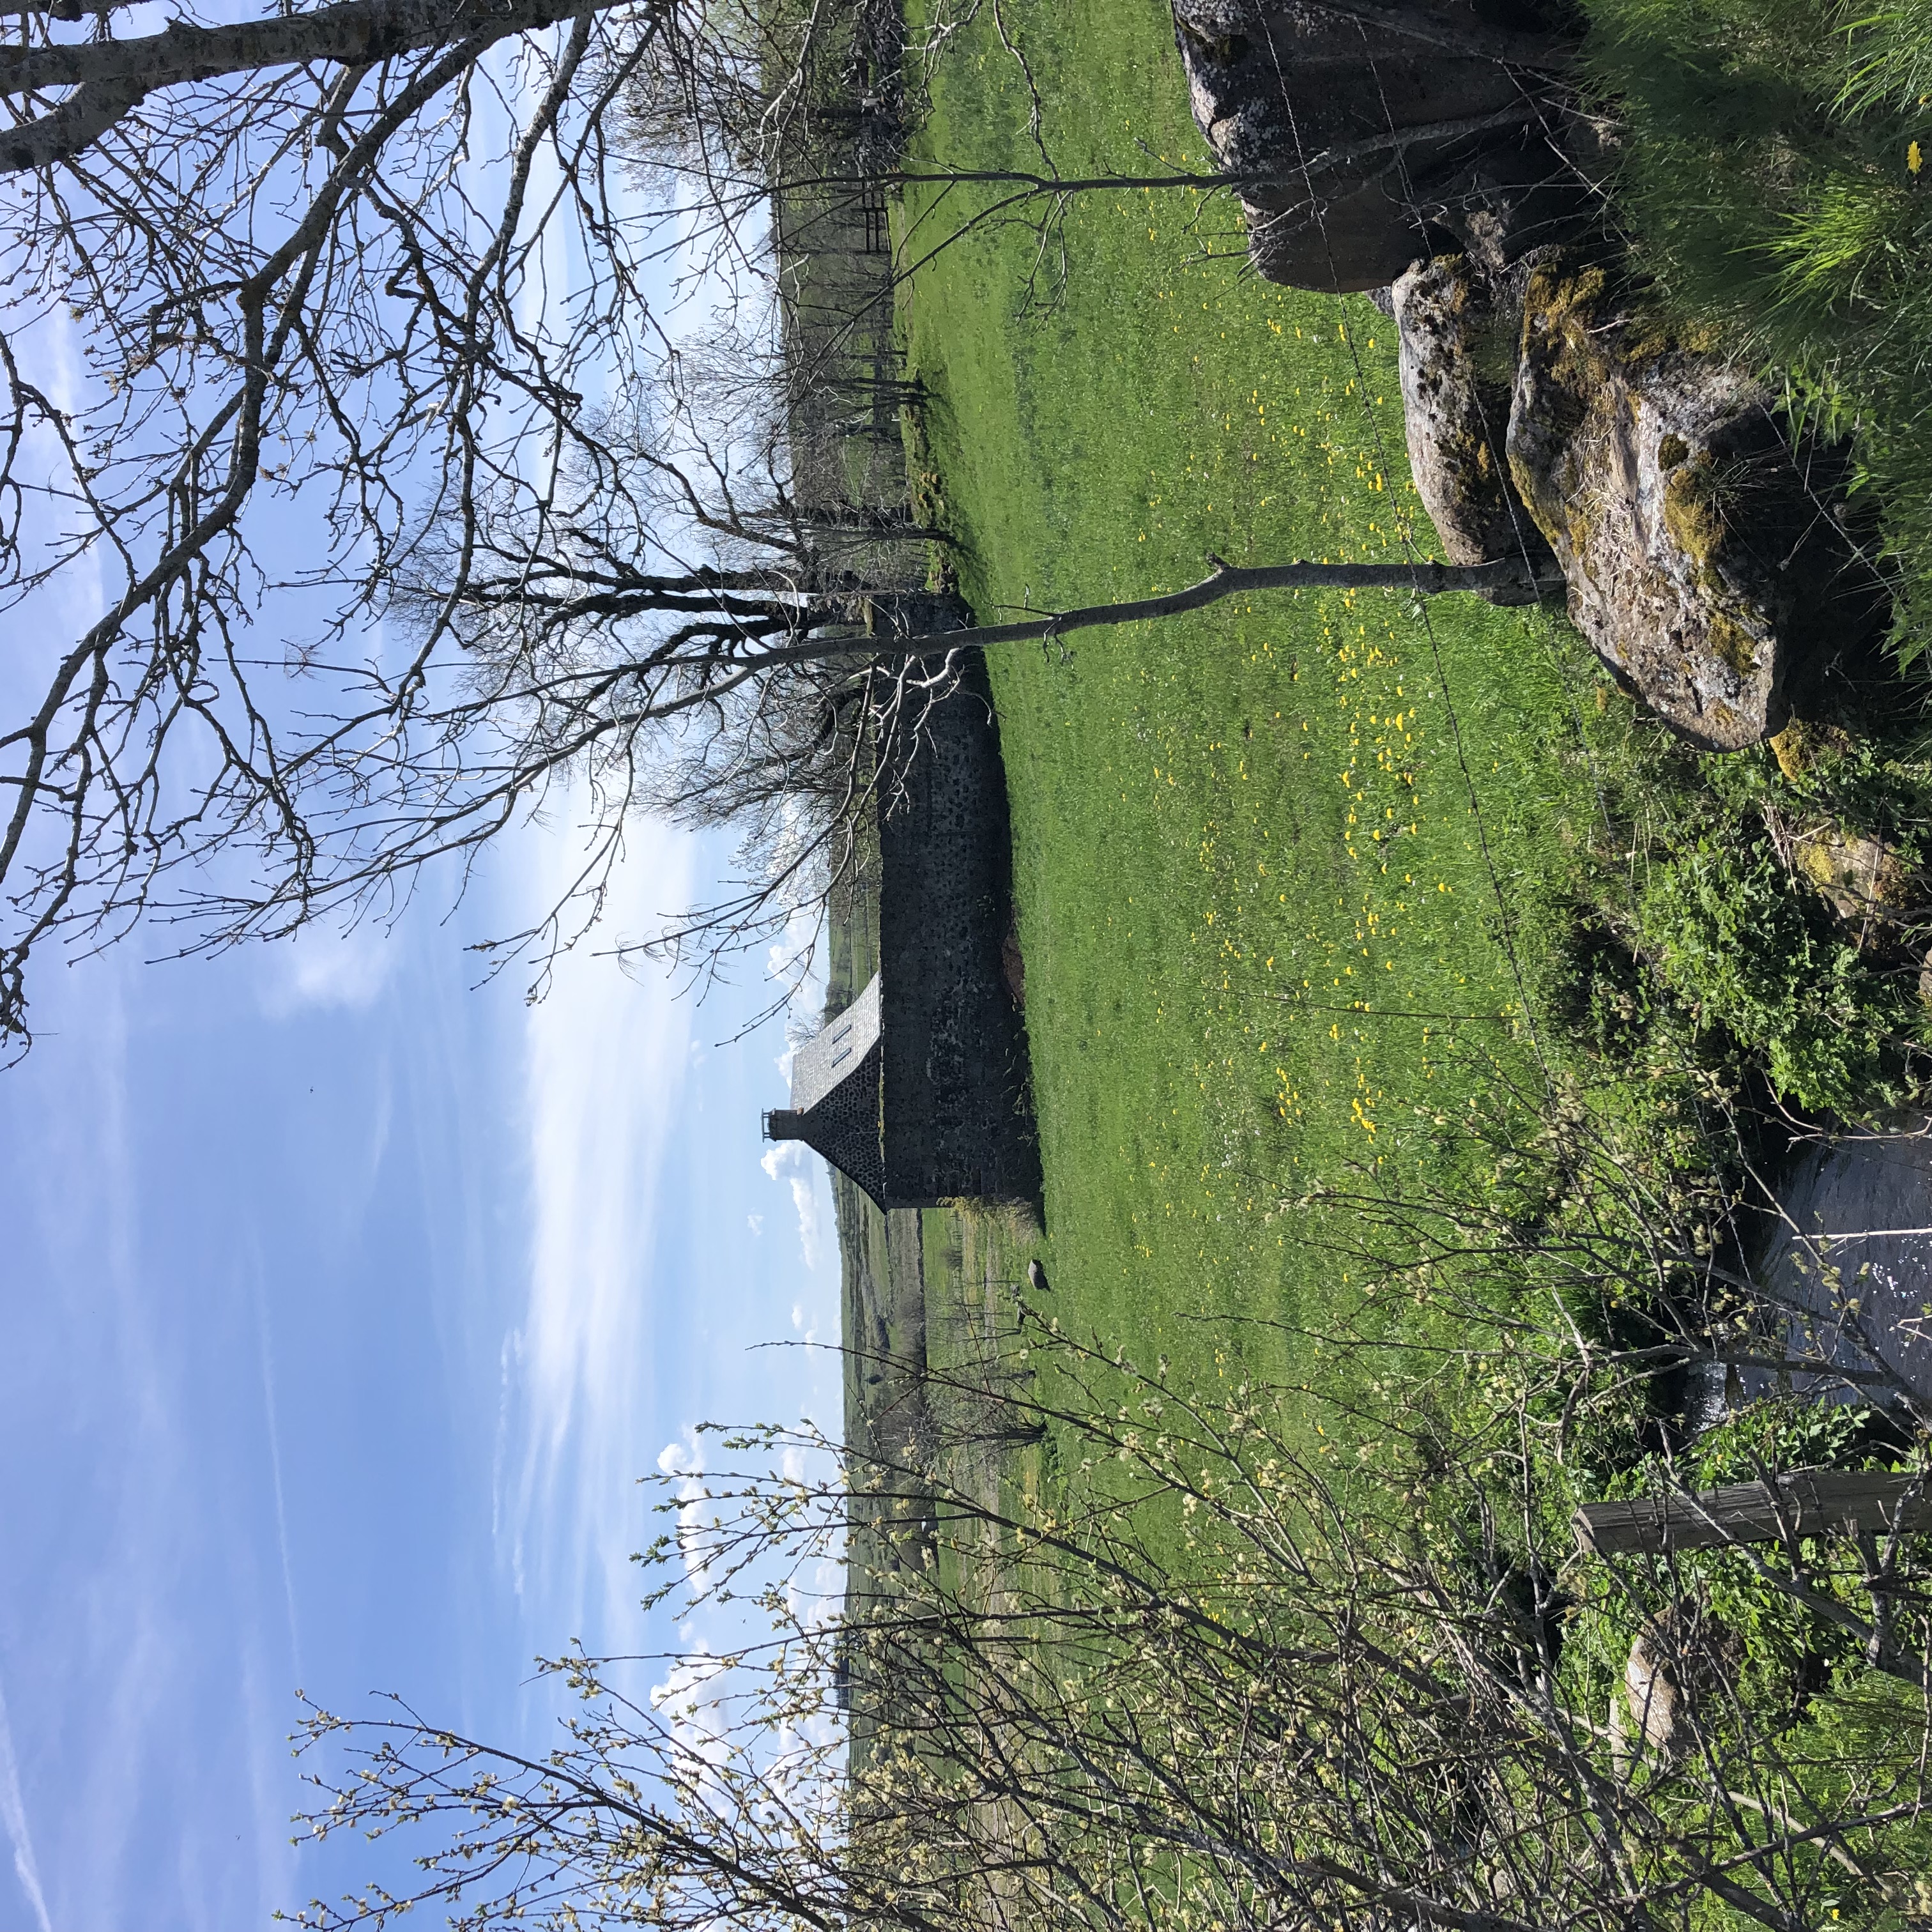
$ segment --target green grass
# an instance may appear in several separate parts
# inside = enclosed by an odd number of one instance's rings
[[[1141,1350],[1298,1382],[1311,1344],[1288,1331],[1350,1315],[1361,1292],[1361,1267],[1310,1243],[1338,1230],[1288,1205],[1316,1181],[1448,1180],[1460,1114],[1507,1112],[1541,1091],[1520,972],[1597,809],[1576,742],[1579,707],[1597,704],[1562,626],[1460,598],[1435,602],[1424,625],[1402,598],[1377,595],[1274,598],[1082,638],[1071,651],[1009,649],[993,664],[1012,801],[1029,1028],[1043,1149],[1055,1313]],[[1059,607],[1174,588],[1203,574],[1205,560],[1399,559],[1403,530],[1436,545],[1407,478],[1392,326],[1367,303],[1274,289],[1245,269],[1234,214],[1187,191],[1085,195],[1067,212],[1064,292],[1022,313],[1038,237],[1015,224],[952,246],[917,276],[904,317],[912,363],[931,391],[923,451],[950,526],[966,543],[962,585],[983,622],[1021,602]],[[1005,15],[1048,99],[1045,137],[1068,174],[1194,164],[1201,153],[1163,7],[1010,4]],[[958,165],[1024,165],[1024,83],[987,24],[936,76],[919,158]],[[957,193],[908,209],[914,246],[945,232],[962,205]]]
[[[1894,642],[1908,662],[1932,643],[1932,440],[1925,434],[1932,371],[1932,11],[1918,0],[1874,8],[1859,0],[1584,0],[1586,74],[1628,131],[1623,163],[1611,184],[1613,208],[1663,304],[1678,319],[1717,327],[1730,346],[1767,364],[1810,414],[1854,438],[1898,589]]]
[[[928,1359],[957,1376],[1007,1346],[1004,1297],[1036,1252],[1054,1282],[1040,1310],[1212,1403],[1224,1378],[1274,1384],[1282,1400],[1234,1398],[1312,1471],[1343,1463],[1360,1484],[1390,1463],[1406,1534],[1466,1541],[1455,1497],[1514,1461],[1482,1433],[1510,1373],[1534,1381],[1535,1348],[1454,1364],[1444,1388],[1420,1389],[1426,1363],[1326,1337],[1479,1342],[1421,1280],[1364,1258],[1367,1226],[1308,1198],[1324,1187],[1483,1200],[1499,1144],[1534,1141],[1553,1086],[1684,1169],[1710,1157],[1684,1096],[1789,1061],[1849,1112],[1881,1093],[1907,1055],[1910,1000],[1768,851],[1771,830],[1862,829],[1918,864],[1928,826],[1923,756],[1838,734],[1798,773],[1762,749],[1728,760],[1698,758],[1634,714],[1562,620],[1454,599],[1280,597],[994,656],[1046,1184],[1046,1236],[985,1214],[927,1214],[922,1243]],[[1017,604],[1058,608],[1179,587],[1207,562],[1391,558],[1437,547],[1406,474],[1391,326],[1367,303],[1273,289],[1246,272],[1232,212],[1184,191],[1084,194],[1044,238],[1014,219],[944,249],[920,272],[900,316],[910,364],[932,395],[914,435],[915,499],[957,538],[962,586],[983,622]],[[1067,175],[1199,165],[1164,5],[1006,0],[1003,21],[1041,87],[1044,136]],[[986,12],[938,68],[914,162],[1029,166],[1026,80]],[[1791,1660],[1768,1639],[1758,1701],[1792,1713],[1786,1768],[1814,1794],[1895,1763],[1896,1738],[1844,1699],[1792,1702]],[[1125,1474],[1070,1422],[1036,1450],[952,1458],[944,1475],[986,1500],[1063,1513],[1085,1468],[1110,1512]],[[1642,1392],[1600,1390],[1562,1468],[1532,1456],[1548,1550],[1568,1554],[1570,1505],[1632,1475]],[[1595,1579],[1568,1667],[1599,1711],[1620,1677],[1636,1612]],[[910,200],[898,238],[916,256],[976,205],[967,188]],[[1181,1514],[1136,1491],[1142,1546],[1186,1574]],[[1809,1624],[1746,1580],[1731,1614],[1800,1648]],[[1072,1389],[1049,1372],[1034,1384],[1049,1402]]]

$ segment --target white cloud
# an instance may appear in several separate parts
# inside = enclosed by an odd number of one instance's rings
[[[264,1012],[277,1021],[309,1011],[337,1010],[360,1011],[370,1006],[385,989],[398,953],[398,946],[385,932],[366,922],[345,932],[310,926],[270,950],[260,998]]]
[[[729,1688],[729,1672],[725,1662],[712,1656],[702,1642],[673,1663],[664,1678],[650,1688],[649,1704],[664,1721],[686,1760],[682,1768],[687,1775],[698,1772],[701,1766],[721,1770],[732,1755],[726,1701]]]
[[[707,1507],[713,1500],[704,1480],[704,1468],[702,1452],[694,1435],[688,1434],[684,1441],[667,1444],[657,1458],[657,1468],[667,1477],[678,1478],[676,1540],[688,1584],[694,1597],[703,1596],[711,1588],[712,1539],[717,1525],[717,1511]]]
[[[836,1775],[843,1722],[829,1706],[800,1720],[795,1708],[775,1714],[777,1722],[747,1721],[762,1698],[789,1701],[784,1686],[766,1670],[822,1671],[829,1660],[823,1652],[786,1646],[784,1660],[753,1652],[757,1661],[748,1667],[738,1646],[748,1636],[756,1646],[769,1633],[746,1612],[760,1580],[781,1588],[794,1628],[806,1633],[826,1628],[844,1601],[842,1502],[811,1547],[782,1537],[754,1564],[752,1575],[736,1571],[729,1577],[736,1607],[707,1597],[713,1583],[720,1508],[707,1481],[702,1448],[693,1432],[662,1450],[657,1466],[677,1485],[679,1545],[694,1604],[704,1607],[679,1627],[680,1652],[649,1694],[650,1704],[684,1758],[683,1771],[700,1780],[735,1756],[795,1803],[810,1808],[831,1798],[826,1772]],[[802,1442],[784,1443],[770,1474],[797,1492],[804,1513],[790,1524],[794,1532],[806,1530],[815,1510],[806,1492],[821,1485],[830,1472]],[[742,1498],[742,1477],[735,1472],[722,1484],[727,1496]],[[746,1555],[741,1543],[728,1545],[732,1566]]]
[[[10,1841],[14,1872],[40,1932],[52,1932],[52,1924],[43,1892],[33,1843],[20,1788],[16,1758],[3,1690],[0,1688],[0,1819]]]
[[[825,1184],[818,1163],[801,1142],[788,1141],[776,1143],[760,1160],[764,1170],[773,1180],[783,1180],[788,1184],[798,1221],[804,1263],[808,1270],[817,1274],[825,1251],[824,1228],[820,1196]]]
[[[547,1648],[580,1636],[591,1644],[622,1625],[636,1588],[628,1558],[643,1542],[636,1477],[652,1460],[638,1391],[650,1373],[654,1255],[665,1155],[680,1130],[693,1012],[668,976],[649,969],[628,975],[592,938],[559,962],[547,998],[531,1010],[526,1024],[524,1099],[532,1216],[527,1297],[521,1323],[504,1359],[523,1425],[520,1456],[509,1455],[496,1516],[525,1612]],[[630,936],[688,904],[692,896],[694,841],[662,827],[640,825],[613,882],[601,935]],[[575,842],[556,836],[530,841],[531,900],[552,898],[577,871]]]
[[[262,1394],[262,1409],[273,1498],[278,1555],[287,1625],[289,1654],[298,1686],[303,1677],[297,1598],[291,1562],[280,1438],[264,1289],[264,1270],[258,1265],[251,1270],[254,1308]]]
[[[779,1060],[780,1071],[789,1084],[792,1046],[813,1036],[820,1028],[826,1000],[828,962],[823,940],[825,917],[823,903],[814,885],[817,873],[809,866],[794,875],[787,922],[782,935],[767,946],[766,967],[770,978],[790,988],[788,1031],[790,1044]],[[788,800],[784,810],[784,830],[778,852],[781,861],[792,855],[796,842],[811,837],[802,800]]]

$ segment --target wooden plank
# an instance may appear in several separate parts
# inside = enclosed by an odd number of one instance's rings
[[[1898,1526],[1901,1512],[1907,1532],[1932,1532],[1932,1498],[1924,1474],[1816,1469],[1794,1472],[1778,1479],[1776,1495],[1761,1481],[1665,1498],[1598,1502],[1582,1506],[1572,1520],[1580,1544],[1586,1552],[1607,1556],[1696,1550],[1738,1543],[1778,1541],[1787,1534],[1814,1536],[1836,1528],[1884,1535]]]

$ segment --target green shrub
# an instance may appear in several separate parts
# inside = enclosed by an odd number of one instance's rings
[[[1724,843],[1706,837],[1655,870],[1640,903],[1640,928],[1669,984],[1707,1026],[1720,1027],[1742,1045],[1762,1054],[1773,1086],[1806,1112],[1858,1115],[1894,1096],[1884,1063],[1903,1020],[1896,992],[1863,964],[1856,946],[1790,879],[1765,842]]]
[[[1776,1545],[1758,1545],[1752,1550],[1715,1549],[1682,1553],[1666,1562],[1585,1572],[1571,1628],[1574,1649],[1566,1661],[1579,1696],[1594,1706],[1620,1684],[1630,1646],[1640,1630],[1676,1604],[1690,1600],[1740,1646],[1740,1666],[1734,1686],[1741,1709],[1774,1733],[1802,1724],[1831,1725],[1831,1700],[1867,1691],[1882,1700],[1894,1694],[1867,1670],[1861,1643],[1761,1574],[1754,1556],[1782,1572],[1786,1560]],[[1672,1463],[1653,1454],[1619,1472],[1592,1474],[1580,1498],[1652,1496],[1678,1486],[1698,1491],[1760,1479],[1766,1473],[1806,1468],[1895,1468],[1910,1455],[1898,1424],[1883,1411],[1790,1394],[1753,1402],[1701,1435]],[[1856,1615],[1869,1612],[1856,1559],[1822,1568],[1822,1586]],[[1820,1736],[1820,1756],[1845,1750],[1850,1738]],[[1825,1548],[1809,1538],[1801,1546],[1808,1563],[1819,1566]],[[1909,1570],[1922,1563],[1924,1542],[1915,1538],[1906,1558]]]
[[[1767,1471],[1823,1467],[1892,1468],[1903,1462],[1905,1451],[1895,1426],[1882,1412],[1844,1403],[1822,1403],[1813,1396],[1790,1396],[1751,1404],[1699,1437],[1685,1458],[1684,1480],[1695,1489],[1756,1480]],[[1794,1694],[1794,1708],[1802,1713],[1805,1694],[1857,1672],[1862,1652],[1851,1640],[1762,1579],[1749,1561],[1737,1552],[1716,1552],[1702,1560],[1712,1615],[1738,1635],[1772,1696],[1780,1686]],[[1846,1578],[1845,1600],[1856,1611],[1862,1607],[1855,1579]],[[1778,1568],[1783,1564],[1775,1551],[1759,1552]]]
[[[1885,1412],[1847,1403],[1823,1403],[1809,1397],[1789,1396],[1752,1402],[1700,1436],[1685,1455],[1686,1478],[1696,1488],[1756,1480],[1766,1468],[1784,1469],[1822,1467],[1893,1468],[1900,1465],[1906,1452],[1898,1424]]]
[[[1544,956],[1536,958],[1534,992],[1547,1022],[1596,1056],[1628,1067],[1641,1063],[1658,1012],[1658,993],[1650,976],[1622,938],[1588,906],[1562,906],[1542,914],[1542,922],[1551,933]]]

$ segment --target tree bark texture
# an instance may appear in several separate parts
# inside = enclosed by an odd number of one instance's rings
[[[1775,1488],[1756,1482],[1662,1499],[1606,1502],[1586,1504],[1577,1511],[1574,1523],[1580,1545],[1586,1552],[1603,1556],[1658,1553],[1784,1540],[1852,1528],[1870,1535],[1932,1530],[1932,1505],[1923,1474],[1816,1470],[1794,1472],[1778,1479]]]
[[[158,34],[136,38],[0,50],[0,92],[17,98],[64,87],[74,90],[51,111],[0,134],[0,172],[19,172],[71,158],[94,142],[149,94],[169,86],[277,67],[322,61],[358,67],[472,38],[482,46],[509,34],[538,28],[613,4],[611,0],[342,0],[314,10],[209,28],[175,21]]]

